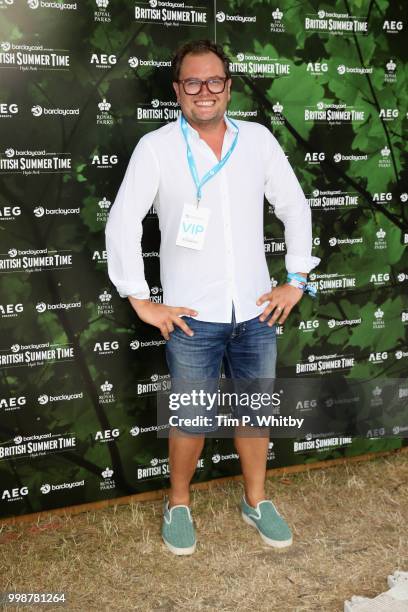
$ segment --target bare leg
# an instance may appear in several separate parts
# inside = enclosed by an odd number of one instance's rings
[[[265,499],[265,489],[266,467],[269,439],[269,435],[265,437],[263,436],[253,435],[245,437],[245,426],[237,426],[235,429],[235,436],[234,440],[235,446],[239,455],[244,479],[245,496],[248,504],[254,507],[261,501]],[[256,429],[251,427],[251,434]]]
[[[205,434],[199,435],[198,434],[192,435],[186,434],[171,426],[169,440],[169,455],[170,477],[171,488],[169,492],[169,507],[180,504],[186,505],[190,506],[190,483],[196,469],[197,463],[203,449],[205,438]]]

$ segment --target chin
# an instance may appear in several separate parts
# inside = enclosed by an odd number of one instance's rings
[[[211,114],[195,114],[195,113],[191,115],[193,121],[206,123],[209,122],[218,121],[223,118],[224,114],[225,113],[219,112],[215,112]]]

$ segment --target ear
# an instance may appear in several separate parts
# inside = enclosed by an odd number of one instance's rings
[[[172,83],[176,96],[178,103],[179,101],[180,86],[179,83],[175,82]]]
[[[228,79],[227,81],[227,85],[228,101],[230,101],[231,97],[231,93],[232,79]]]

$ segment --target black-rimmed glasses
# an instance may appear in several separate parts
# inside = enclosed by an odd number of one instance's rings
[[[213,77],[206,80],[202,80],[194,78],[189,78],[177,81],[182,84],[184,91],[187,95],[196,95],[202,92],[202,86],[206,85],[209,92],[213,94],[218,94],[222,93],[225,89],[226,82],[228,79],[228,77]]]

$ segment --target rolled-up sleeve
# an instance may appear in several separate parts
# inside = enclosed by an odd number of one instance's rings
[[[121,297],[132,296],[139,299],[148,299],[150,295],[149,287],[145,279],[144,265],[141,246],[142,232],[142,222],[152,204],[157,194],[159,183],[159,164],[151,145],[144,136],[138,143],[133,152],[117,195],[111,208],[105,230],[108,270],[108,275]]]
[[[321,259],[312,255],[312,224],[311,211],[298,180],[278,141],[270,131],[267,129],[265,196],[272,206],[276,215],[284,223],[284,233],[286,246],[285,265],[288,272],[308,272],[319,264]]]

